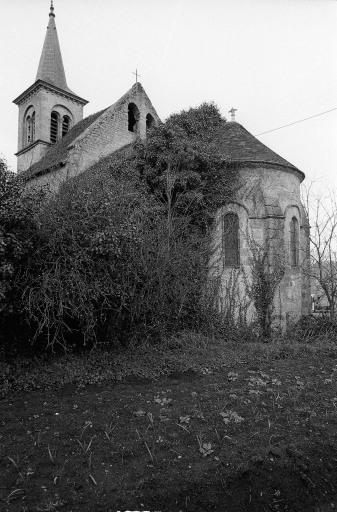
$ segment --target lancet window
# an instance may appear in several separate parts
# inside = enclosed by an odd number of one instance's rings
[[[138,108],[134,103],[130,103],[128,106],[128,130],[131,132],[137,133],[138,129],[138,125],[140,116],[140,113]]]
[[[298,221],[296,217],[293,217],[290,222],[290,263],[292,267],[297,267],[299,264],[299,228]]]
[[[238,267],[240,263],[239,231],[239,222],[238,215],[234,213],[227,213],[223,219],[223,246],[225,265],[227,267]]]
[[[25,123],[25,142],[27,146],[35,141],[35,111],[30,109],[26,116]]]
[[[146,129],[147,131],[154,126],[155,121],[152,115],[148,113],[146,117]]]

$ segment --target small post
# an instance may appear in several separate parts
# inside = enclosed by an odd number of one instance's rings
[[[238,109],[236,109],[232,107],[229,111],[228,113],[232,114],[231,115],[231,122],[235,122],[236,121],[235,116],[235,114]]]
[[[136,76],[136,82],[134,83],[138,83],[138,77],[140,77],[140,75],[138,73],[137,67],[135,72],[132,73]]]

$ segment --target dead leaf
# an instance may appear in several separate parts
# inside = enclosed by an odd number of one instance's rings
[[[199,449],[203,456],[207,456],[214,452],[214,449],[213,451],[211,443],[202,443],[199,448]]]
[[[140,409],[139,409],[133,413],[135,416],[140,417],[145,415],[147,413],[144,410]]]
[[[180,416],[179,418],[179,422],[182,423],[189,424],[190,420],[190,416],[188,415],[184,416]]]
[[[236,381],[238,378],[238,373],[234,372],[229,372],[227,375],[229,381]]]

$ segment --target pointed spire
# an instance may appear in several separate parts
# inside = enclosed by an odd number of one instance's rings
[[[55,18],[53,0],[51,2],[49,16],[49,21],[43,47],[36,78],[36,80],[42,80],[58,87],[64,90],[71,92],[67,85],[60,47],[55,22]]]

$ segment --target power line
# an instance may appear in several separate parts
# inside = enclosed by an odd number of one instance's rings
[[[337,107],[335,107],[330,109],[313,115],[281,126],[280,127],[269,130],[256,134],[256,136],[258,136],[273,132],[284,128],[287,127],[303,122],[311,119],[317,117],[324,115],[335,110],[337,110]]]

